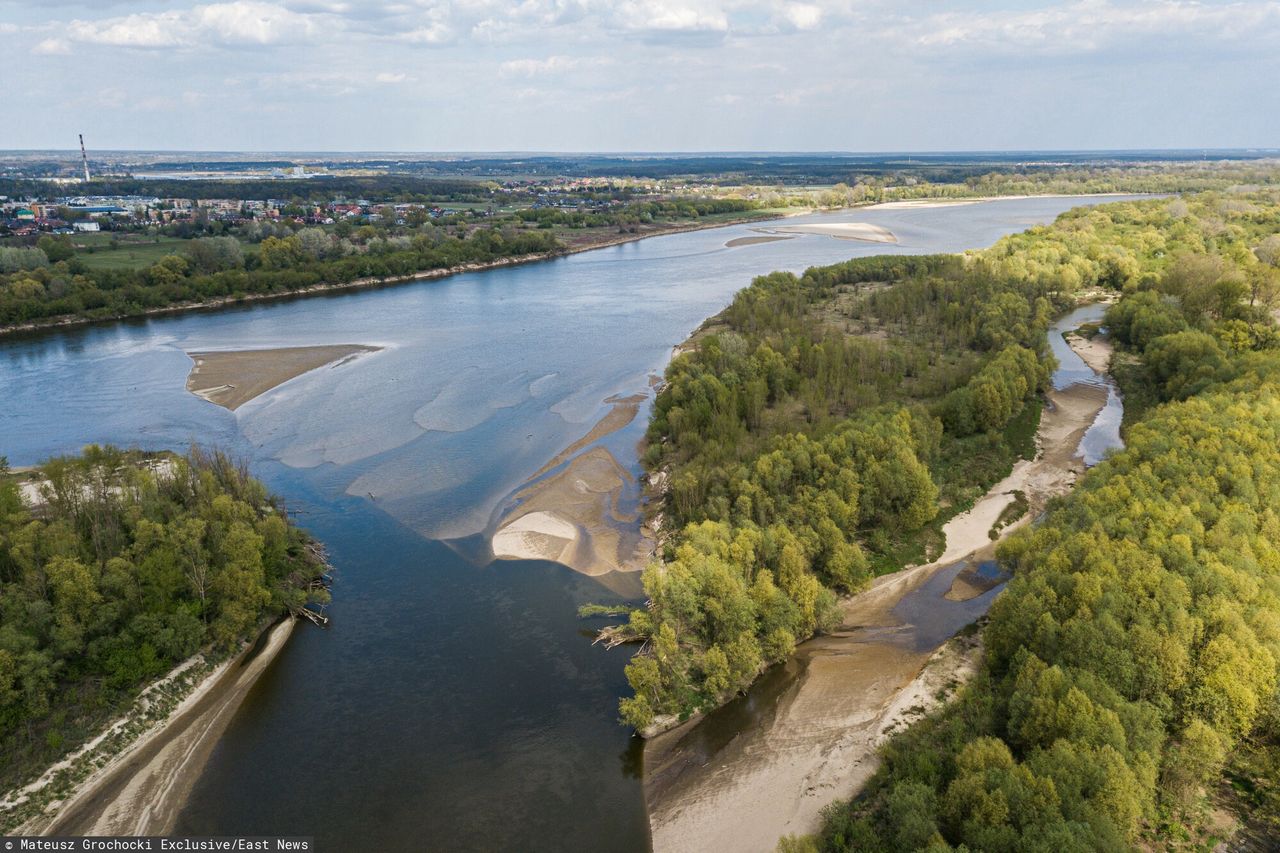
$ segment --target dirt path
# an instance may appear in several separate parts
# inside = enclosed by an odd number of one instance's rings
[[[801,645],[795,657],[762,690],[752,689],[741,708],[720,709],[749,719],[727,724],[716,713],[650,740],[645,749],[645,787],[655,853],[716,850],[771,851],[783,835],[812,833],[820,827],[820,811],[828,803],[853,796],[877,768],[877,749],[889,731],[937,703],[942,688],[952,689],[976,670],[979,651],[957,638],[939,648],[920,648],[914,641],[921,632],[894,611],[913,595],[931,607],[950,589],[957,562],[965,558],[981,559],[991,553],[990,529],[1018,490],[1025,494],[1031,508],[1021,521],[1002,529],[1002,537],[1041,510],[1050,497],[1068,492],[1085,466],[1075,453],[1082,437],[1105,404],[1108,392],[1100,386],[1079,385],[1050,393],[1037,437],[1039,453],[1034,461],[1023,461],[970,509],[945,525],[946,551],[936,562],[877,579],[870,589],[845,601],[842,629]],[[709,733],[718,726],[725,730],[716,737]]]
[[[137,835],[163,835],[171,832],[179,813],[213,749],[251,687],[283,647],[294,626],[294,619],[286,619],[271,630],[260,648],[248,650],[189,697],[168,720],[90,778],[59,808],[54,818],[44,826],[29,825],[26,831],[52,835],[89,836]]]

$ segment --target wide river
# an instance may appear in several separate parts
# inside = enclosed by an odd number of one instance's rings
[[[222,738],[177,825],[179,834],[313,834],[323,850],[645,850],[648,831],[639,775],[641,750],[615,717],[628,651],[590,646],[592,627],[575,616],[579,604],[639,596],[635,575],[590,579],[551,562],[474,560],[504,501],[551,457],[585,433],[608,409],[605,398],[648,391],[676,345],[755,275],[875,254],[949,252],[981,247],[1080,204],[1117,200],[1077,197],[1009,200],[940,208],[871,209],[790,219],[787,224],[858,221],[884,226],[899,236],[895,246],[813,236],[728,248],[726,241],[755,234],[746,225],[660,237],[543,262],[397,286],[0,340],[0,451],[14,465],[31,464],[92,442],[179,450],[195,439],[240,453],[330,551],[337,573],[329,630],[302,627],[256,686]],[[190,351],[371,343],[384,349],[340,367],[309,373],[231,413],[184,391]],[[635,447],[647,419],[647,403],[634,423],[602,441],[632,473],[639,474]]]

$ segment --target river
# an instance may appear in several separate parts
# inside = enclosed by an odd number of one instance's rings
[[[1115,199],[1039,198],[933,208],[865,210],[796,218],[787,224],[863,221],[892,230],[898,245],[860,243],[813,235],[728,249],[727,240],[755,235],[747,225],[660,237],[544,262],[455,276],[444,280],[0,339],[0,451],[15,465],[31,464],[95,441],[162,450],[198,440],[242,454],[309,531],[327,544],[337,569],[331,629],[299,630],[253,689],[215,750],[175,828],[185,834],[290,834],[315,836],[322,849],[644,850],[649,833],[639,776],[641,749],[615,718],[628,652],[590,646],[591,624],[576,619],[578,604],[640,595],[636,575],[591,579],[548,561],[477,561],[473,556],[513,491],[605,413],[609,396],[646,392],[677,344],[755,275],[875,254],[955,251],[983,246],[1080,204]],[[338,369],[315,370],[229,413],[184,391],[189,351],[362,343],[383,348]],[[635,448],[647,420],[648,402],[632,424],[602,440],[624,466],[639,474]]]

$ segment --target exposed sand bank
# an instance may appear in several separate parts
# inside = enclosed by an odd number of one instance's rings
[[[735,247],[767,243],[791,239],[795,238],[790,235],[778,234],[760,234],[762,235],[740,237],[732,239],[726,242],[725,246],[730,248]]]
[[[898,239],[890,230],[881,226],[860,222],[837,222],[833,223],[785,225],[769,228],[768,234],[815,234],[850,240],[880,243],[897,243]]]
[[[1107,337],[1100,335],[1088,338],[1075,332],[1071,332],[1064,335],[1064,339],[1070,348],[1095,372],[1102,374],[1108,371],[1113,350],[1112,345]]]
[[[935,652],[918,652],[886,638],[903,625],[894,608],[940,570],[964,558],[980,559],[991,554],[990,528],[1021,490],[1031,506],[1022,519],[1001,529],[1002,538],[1039,512],[1051,497],[1068,492],[1085,466],[1076,453],[1081,438],[1106,403],[1106,388],[1080,385],[1050,393],[1037,437],[1037,459],[1021,462],[970,509],[945,524],[946,548],[935,562],[876,579],[868,590],[842,602],[843,620],[840,630],[802,644],[788,666],[797,672],[777,696],[773,711],[709,755],[691,752],[701,722],[695,721],[652,739],[645,747],[645,787],[655,852],[711,850],[772,851],[782,835],[812,833],[819,828],[821,808],[834,801],[853,797],[878,766],[877,750],[887,732],[927,707],[940,686],[962,683],[977,668],[978,650],[959,637]],[[974,597],[963,590],[953,601]]]
[[[603,446],[580,452],[633,422],[647,394],[605,399],[612,407],[586,434],[577,439],[542,467],[513,498],[513,505],[501,518],[491,539],[491,549],[495,558],[549,560],[594,577],[617,571],[635,571],[644,567],[652,550],[652,542],[638,529],[638,514],[621,510],[620,503],[623,489],[634,485],[634,478]],[[539,479],[567,461],[567,465],[556,474]]]
[[[294,378],[323,366],[338,363],[362,354],[377,351],[378,347],[359,345],[332,345],[252,350],[197,352],[187,353],[195,361],[187,380],[187,390],[211,402],[233,411],[258,396]]]
[[[68,798],[47,808],[44,814],[28,822],[21,830],[24,834],[114,836],[118,835],[168,835],[216,743],[250,689],[282,649],[293,629],[296,620],[287,617],[269,631],[259,646],[252,647],[216,669],[178,705],[173,712],[78,785]]]
[[[619,499],[623,488],[635,481],[606,448],[596,447],[576,457],[559,473],[535,482],[516,494],[514,508],[504,517],[490,543],[496,558],[551,560],[592,577],[616,571],[636,571],[646,563],[652,546],[638,531],[638,515],[620,510]]]

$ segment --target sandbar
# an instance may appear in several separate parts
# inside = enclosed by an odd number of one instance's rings
[[[782,234],[761,234],[756,236],[746,236],[731,239],[724,244],[727,247],[735,247],[759,244],[791,239],[794,236]]]
[[[1064,335],[1064,339],[1070,348],[1093,370],[1098,373],[1104,373],[1108,370],[1113,348],[1109,340],[1104,335],[1096,335],[1092,338],[1088,338],[1076,332],[1071,332]]]
[[[555,561],[589,576],[598,576],[617,571],[634,571],[644,567],[653,547],[640,532],[638,514],[623,511],[618,504],[623,489],[635,481],[606,448],[596,447],[572,459],[562,471],[532,483],[515,494],[513,506],[500,521],[490,542],[495,558]]]
[[[831,223],[784,225],[769,229],[770,233],[779,234],[812,234],[828,236],[840,239],[893,244],[898,242],[898,238],[888,228],[863,222],[833,222]]]
[[[194,364],[187,378],[186,389],[208,401],[233,411],[258,396],[303,374],[324,366],[342,362],[362,354],[378,351],[378,347],[346,344],[250,350],[188,352]]]

